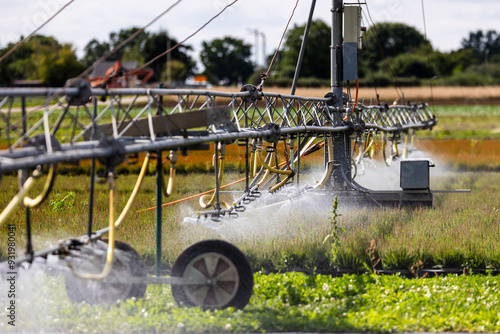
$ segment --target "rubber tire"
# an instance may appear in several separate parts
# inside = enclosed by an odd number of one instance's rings
[[[240,250],[230,243],[220,240],[206,240],[194,244],[187,248],[176,260],[172,269],[172,277],[182,277],[185,270],[192,260],[201,255],[207,253],[217,253],[227,258],[236,269],[239,280],[237,291],[233,298],[224,305],[217,307],[219,309],[230,307],[241,309],[245,307],[248,303],[253,290],[254,280],[251,268],[245,256]],[[173,296],[178,305],[183,306],[200,306],[204,308],[214,308],[208,305],[197,305],[190,300],[186,294],[184,285],[172,285],[171,287]]]
[[[116,300],[109,300],[97,302],[94,299],[86,298],[87,293],[79,281],[85,281],[80,279],[70,273],[65,276],[65,285],[68,298],[73,302],[76,303],[86,302],[90,304],[110,304],[116,302]],[[115,248],[129,254],[131,258],[131,263],[128,264],[132,271],[130,276],[139,277],[146,277],[148,272],[145,264],[142,258],[134,248],[125,242],[115,240]],[[142,298],[145,294],[147,283],[133,283],[128,291],[121,299],[125,300],[132,298]],[[116,266],[113,266],[111,270],[113,272]],[[102,241],[107,242],[107,239],[101,239]],[[102,288],[106,289],[106,285]]]

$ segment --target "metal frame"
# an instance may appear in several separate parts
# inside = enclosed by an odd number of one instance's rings
[[[215,143],[215,157],[218,157],[218,143],[229,143],[244,139],[247,182],[245,191],[230,209],[221,209],[219,202],[218,165],[216,158],[216,208],[199,214],[219,218],[224,214],[237,215],[245,203],[258,198],[258,186],[249,182],[249,139],[264,140],[275,145],[281,139],[291,140],[290,155],[292,161],[297,161],[296,178],[298,184],[300,172],[300,153],[307,138],[333,136],[333,161],[328,161],[325,153],[325,165],[334,164],[323,192],[329,195],[336,194],[350,202],[377,205],[419,205],[432,206],[432,194],[431,190],[405,191],[372,191],[357,184],[351,177],[351,135],[372,132],[383,132],[397,134],[410,130],[430,129],[438,123],[426,104],[366,106],[353,101],[346,101],[343,95],[343,44],[342,40],[343,0],[332,0],[331,89],[323,98],[295,96],[295,89],[315,2],[313,0],[297,66],[296,74],[290,95],[264,92],[251,85],[244,86],[240,92],[232,93],[203,90],[163,89],[92,89],[83,79],[61,88],[0,88],[0,137],[7,142],[7,148],[0,151],[0,174],[52,164],[92,159],[91,190],[89,204],[93,203],[95,160],[105,161],[106,166],[116,167],[128,153],[157,152],[156,211],[156,278],[141,278],[140,282],[159,284],[193,284],[190,280],[161,278],[161,235],[162,169],[161,152],[167,150],[185,150],[200,144]],[[37,257],[46,258],[51,254],[65,256],[109,232],[108,228],[92,231],[92,204],[89,210],[88,233],[82,237],[61,242],[58,246],[34,253],[31,243],[30,209],[26,208],[28,245],[28,256],[17,261],[18,266]],[[194,111],[206,118],[201,129],[199,123],[171,128],[179,120],[179,115]],[[30,97],[41,97],[44,101],[39,107],[27,110],[25,101]],[[64,128],[71,129],[69,139],[60,135]],[[16,99],[20,100],[20,108],[13,105]],[[162,123],[162,131],[154,124],[158,122]],[[34,141],[28,146],[24,145],[27,140]],[[134,136],[130,135],[129,129],[134,129]],[[212,284],[196,281],[194,284]]]

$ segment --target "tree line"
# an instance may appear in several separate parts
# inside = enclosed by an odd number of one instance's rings
[[[462,40],[461,47],[450,52],[439,52],[418,30],[403,23],[379,23],[367,29],[362,38],[363,47],[358,56],[359,83],[366,86],[411,85],[427,84],[430,80],[435,85],[477,85],[500,84],[500,34],[493,30],[472,32]],[[50,86],[62,86],[68,79],[78,75],[139,30],[137,26],[110,33],[105,41],[94,39],[86,44],[82,58],[78,59],[74,47],[68,43],[61,44],[52,36],[35,35],[0,64],[0,86],[11,86],[15,80],[39,80]],[[181,82],[192,75],[203,74],[213,84],[222,83],[232,85],[249,83],[256,84],[260,81],[260,74],[267,69],[257,67],[251,60],[253,46],[240,39],[229,36],[202,42],[200,58],[204,70],[199,70],[192,56],[193,48],[189,45],[182,45],[176,48],[167,56],[158,58],[150,66],[155,72],[154,82],[161,82],[167,79],[167,61],[171,79]],[[314,20],[312,24],[300,75],[299,86],[329,86],[330,66],[330,27],[322,20]],[[177,45],[178,41],[165,31],[153,32],[143,31],[133,40],[109,56],[107,60],[135,61],[139,64],[146,63],[169,48]],[[305,25],[296,25],[286,33],[283,49],[279,51],[271,69],[271,75],[266,84],[288,86],[292,83]],[[0,50],[0,57],[13,47],[13,42]],[[268,58],[268,66],[272,57],[273,53]]]

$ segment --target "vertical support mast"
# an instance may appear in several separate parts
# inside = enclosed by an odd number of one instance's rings
[[[343,104],[342,95],[343,78],[342,61],[343,56],[342,52],[343,34],[342,36],[343,15],[342,11],[343,7],[343,0],[333,0],[332,17],[332,31],[331,35],[332,39],[330,49],[331,47],[331,86],[333,94],[337,97],[335,107],[342,108]]]
[[[335,112],[344,113],[343,88],[343,0],[333,0],[332,19],[331,68],[331,84],[332,92],[335,97]],[[350,137],[351,131],[333,133],[333,140],[334,162],[335,167],[332,174],[333,177],[327,187],[335,191],[352,189],[345,180],[351,182],[351,148]]]

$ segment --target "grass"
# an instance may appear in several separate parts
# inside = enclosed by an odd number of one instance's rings
[[[499,278],[488,276],[451,276],[417,280],[371,275],[333,277],[319,274],[339,269],[376,271],[406,268],[415,273],[423,268],[500,268],[499,228],[500,214],[500,173],[495,171],[499,162],[498,141],[476,138],[462,141],[418,140],[423,148],[474,172],[449,172],[432,179],[432,187],[436,189],[472,188],[472,194],[435,194],[436,209],[402,210],[379,210],[342,207],[336,219],[336,253],[332,254],[330,244],[322,242],[332,231],[332,197],[322,207],[316,198],[292,201],[281,207],[272,206],[248,212],[238,219],[210,225],[183,221],[184,217],[193,215],[198,208],[197,198],[163,210],[162,255],[166,272],[186,246],[203,239],[220,238],[236,244],[248,257],[256,271],[254,295],[245,310],[208,311],[197,308],[188,309],[175,306],[169,286],[149,286],[145,299],[124,301],[116,305],[91,307],[85,304],[71,304],[65,295],[63,279],[32,272],[20,286],[18,327],[14,331],[85,332],[190,332],[339,331],[348,332],[457,331],[500,332],[498,294]],[[31,211],[35,249],[45,249],[59,240],[85,234],[87,219],[89,181],[86,175],[73,175],[69,172],[64,176],[58,176],[53,192],[42,206]],[[117,239],[130,243],[153,267],[155,235],[155,211],[138,211],[155,205],[155,179],[149,175]],[[186,160],[179,163],[187,174],[178,174],[172,196],[164,201],[176,200],[213,188],[213,176],[192,171],[206,171],[212,168],[206,162],[212,151],[189,154],[196,169]],[[106,185],[97,184],[94,228],[107,227],[108,197]],[[117,180],[116,206],[118,212],[123,208],[137,178],[132,173],[120,175]],[[19,256],[24,252],[25,235],[24,210],[18,209],[10,219],[16,226],[16,238]],[[17,177],[3,176],[1,183],[0,207],[5,207],[17,190]],[[231,144],[234,172],[242,169],[241,148]],[[225,174],[224,184],[243,177],[240,172]],[[0,245],[6,245],[7,228],[0,227]],[[0,257],[5,258],[5,247],[0,247]],[[229,202],[233,194],[223,194]],[[0,327],[8,329],[3,318]],[[314,155],[307,163],[314,166]],[[231,189],[242,190],[241,184]],[[288,271],[303,271],[310,275]]]
[[[438,119],[438,124],[434,127],[432,131],[421,131],[417,133],[420,138],[447,139],[456,139],[460,140],[469,139],[483,139],[500,138],[500,106],[496,105],[449,105],[447,106],[433,106],[431,109]]]
[[[268,274],[256,273],[254,293],[244,310],[204,310],[200,308],[186,308],[176,306],[168,286],[149,286],[144,299],[120,301],[113,305],[90,306],[84,303],[72,304],[66,296],[62,279],[37,273],[18,283],[17,312],[16,327],[7,326],[5,318],[0,320],[2,331],[8,332],[123,333],[224,333],[295,332],[496,332],[500,330],[499,312],[500,276],[451,276],[412,280],[396,276],[350,275],[335,278],[327,275],[306,275],[302,273]]]
[[[472,194],[435,194],[436,209],[403,210],[383,209],[343,208],[337,224],[346,232],[338,231],[340,247],[336,262],[332,260],[329,246],[323,243],[323,239],[333,230],[328,218],[331,205],[314,207],[310,199],[296,200],[276,211],[275,206],[248,212],[239,219],[226,221],[216,226],[183,222],[183,217],[193,215],[198,208],[198,198],[179,205],[166,207],[163,211],[163,260],[167,269],[184,248],[197,241],[209,238],[224,238],[238,245],[249,257],[255,269],[264,268],[268,271],[283,270],[330,271],[334,268],[363,269],[364,263],[371,264],[370,256],[365,253],[373,239],[376,258],[381,260],[377,269],[408,268],[420,259],[426,268],[438,267],[498,267],[500,250],[496,241],[500,238],[498,194],[500,190],[500,173],[469,172],[453,174],[442,180],[433,181],[433,187],[439,189],[472,188]],[[88,203],[87,197],[88,187],[86,176],[60,177],[50,198],[41,208],[32,210],[33,232],[36,249],[46,248],[58,240],[85,234]],[[142,190],[123,228],[118,231],[118,238],[133,245],[145,258],[149,264],[153,265],[155,234],[155,211],[136,212],[136,210],[155,206],[154,177],[147,177]],[[180,199],[190,194],[202,192],[210,188],[212,180],[202,174],[178,175],[176,182],[176,192],[167,201]],[[94,228],[107,227],[108,196],[105,185],[97,185]],[[118,212],[123,208],[135,181],[135,175],[124,175],[117,179],[117,193],[116,204]],[[4,177],[2,184],[4,192],[0,204],[3,208],[15,192],[17,181],[15,177]],[[11,219],[17,226],[19,253],[25,240],[23,210],[19,209]],[[224,184],[240,178],[241,174],[228,174]],[[0,237],[2,243],[7,235],[5,225]],[[230,203],[232,195],[226,193],[225,197]],[[69,207],[64,208],[65,198]],[[233,189],[241,189],[242,184]]]

